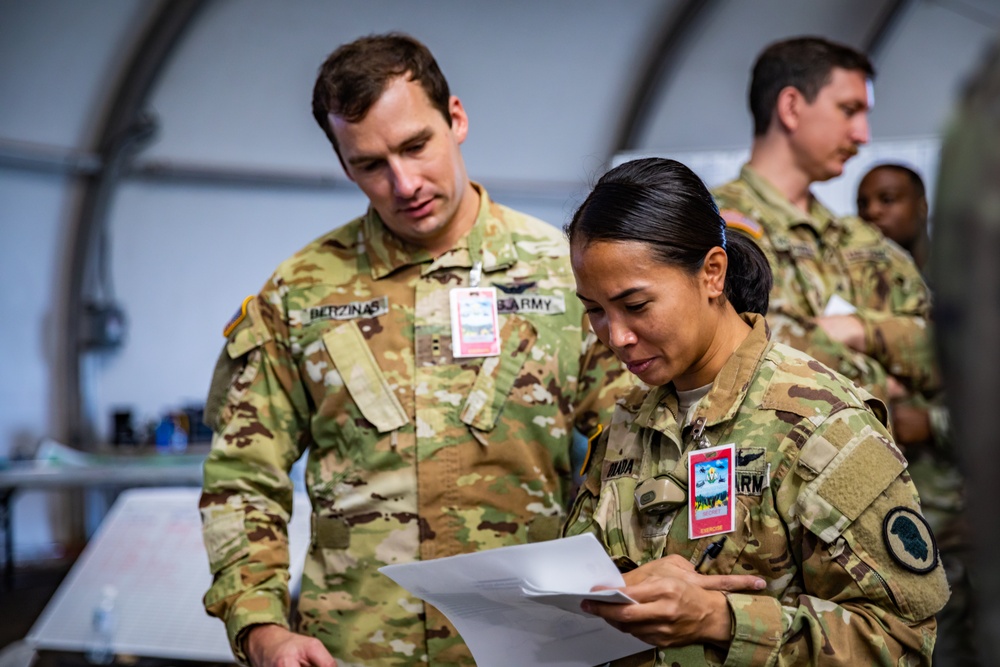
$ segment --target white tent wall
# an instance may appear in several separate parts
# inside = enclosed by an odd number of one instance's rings
[[[498,199],[562,226],[568,197],[586,190],[583,184],[600,163],[602,128],[616,121],[617,73],[630,68],[633,44],[645,38],[648,26],[662,21],[663,3],[639,0],[613,6],[592,0],[567,13],[563,4],[523,2],[477,6],[455,0],[435,3],[433,13],[420,4],[305,2],[286,5],[260,0],[211,4],[170,63],[148,104],[161,126],[158,138],[138,159],[170,164],[193,164],[334,176],[344,183],[344,189],[322,192],[278,188],[210,187],[163,183],[127,183],[122,187],[111,218],[114,281],[129,314],[129,343],[94,381],[96,424],[106,430],[114,407],[131,407],[138,417],[149,418],[186,403],[203,401],[225,323],[246,295],[258,291],[278,262],[317,236],[365,212],[365,201],[345,179],[333,150],[311,116],[311,91],[318,67],[332,48],[361,34],[401,29],[418,36],[429,45],[470,116],[470,134],[463,151],[471,177],[482,180]],[[589,78],[606,82],[604,96],[579,83]],[[515,202],[503,191],[534,191],[538,196]]]
[[[311,87],[319,63],[334,46],[360,35],[396,29],[412,33],[430,46],[471,117],[471,132],[463,150],[471,176],[483,182],[499,200],[561,226],[613,152],[615,133],[650,45],[682,2],[657,0],[470,3],[454,0],[424,2],[217,0],[208,4],[174,51],[148,102],[160,126],[156,139],[136,158],[140,162],[274,172],[341,179],[342,189],[124,179],[109,210],[110,266],[117,298],[128,316],[127,343],[117,352],[88,365],[83,378],[88,414],[105,436],[113,409],[130,406],[141,419],[202,399],[222,340],[220,329],[244,296],[257,291],[280,260],[318,235],[362,212],[366,202],[344,179],[334,154],[309,114]],[[35,142],[71,150],[89,150],[106,102],[155,3],[0,0],[0,140]],[[5,371],[0,378],[0,458],[61,428],[52,329],[60,326],[68,237],[77,202],[72,178],[0,166],[0,267],[5,284],[0,303],[10,322],[0,329]],[[793,33],[814,33],[860,45],[883,3],[718,0],[684,36],[665,86],[657,97],[636,151],[733,151],[749,143],[750,126],[744,99],[750,60],[761,45]],[[874,129],[877,137],[927,140],[937,136],[958,84],[996,28],[997,11],[980,21],[950,9],[947,1],[914,0],[882,47]],[[46,555],[66,530],[57,507],[27,493],[14,505],[18,560]]]
[[[0,330],[3,371],[0,375],[0,460],[31,449],[38,439],[60,430],[60,413],[53,403],[59,371],[55,366],[58,329],[61,325],[68,237],[79,191],[73,179],[60,174],[29,172],[0,167],[0,284],[4,284],[0,303],[7,320]],[[2,139],[72,149],[87,148],[94,120],[102,113],[108,90],[113,86],[150,6],[128,0],[102,0],[101,4],[71,2],[64,0],[0,0],[0,135]],[[17,495],[13,507],[18,562],[58,554],[59,544],[67,533],[65,505],[46,494],[33,492]]]

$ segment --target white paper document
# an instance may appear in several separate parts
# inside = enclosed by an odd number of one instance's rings
[[[595,537],[588,534],[541,543],[514,546],[426,561],[386,566],[379,569],[415,596],[437,607],[456,627],[470,648],[479,667],[508,667],[512,665],[543,665],[553,667],[589,667],[649,649],[649,645],[612,627],[602,619],[582,612],[579,605],[584,598],[627,604],[635,602],[618,590],[590,591],[595,586],[623,587],[624,580]]]
[[[831,296],[826,305],[823,314],[825,316],[848,315],[854,315],[857,311],[855,306],[839,295],[835,294]]]

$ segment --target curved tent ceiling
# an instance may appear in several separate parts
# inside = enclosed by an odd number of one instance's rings
[[[472,3],[450,0],[419,3],[325,1],[208,0],[172,51],[146,102],[159,123],[156,137],[135,159],[144,177],[121,182],[108,219],[113,274],[131,321],[131,339],[114,363],[100,364],[90,375],[95,415],[136,396],[136,368],[163,381],[138,393],[148,409],[179,397],[200,397],[206,377],[177,377],[177,369],[154,364],[164,303],[201,325],[225,317],[242,295],[257,288],[275,262],[313,236],[357,213],[364,202],[349,188],[308,107],[316,67],[334,46],[362,34],[392,30],[411,32],[430,46],[471,117],[471,134],[464,148],[469,172],[502,198],[559,224],[617,151],[654,152],[731,149],[748,145],[750,125],[745,102],[746,79],[753,56],[765,43],[794,34],[820,34],[858,46],[876,43],[877,107],[871,121],[876,138],[928,137],[938,134],[960,81],[1000,25],[1000,12],[993,0],[842,0],[833,3],[792,0],[653,0]],[[80,215],[72,197],[76,181],[59,176],[31,176],[17,157],[34,157],[55,170],[74,163],[83,173],[97,168],[90,158],[112,94],[135,54],[137,42],[164,4],[114,0],[86,4],[64,0],[0,1],[0,169],[0,193],[16,216],[48,215],[41,226],[60,239],[72,238]],[[34,300],[59,310],[63,284],[81,278],[60,273],[61,241],[49,239]],[[191,355],[191,368],[209,368],[218,342],[191,335],[178,341]],[[225,176],[254,175],[253,187],[235,191]],[[185,271],[170,280],[149,280],[151,265],[169,275],[180,265]],[[28,314],[40,321],[51,315],[43,304]],[[207,283],[216,288],[195,300],[190,293]],[[621,129],[636,119],[628,146]],[[241,261],[219,262],[219,254],[237,254]],[[52,432],[57,414],[39,429]],[[36,189],[21,187],[28,178]]]

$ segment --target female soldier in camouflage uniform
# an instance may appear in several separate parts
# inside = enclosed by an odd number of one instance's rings
[[[620,402],[609,428],[592,442],[582,487],[563,533],[594,533],[625,574],[625,592],[639,604],[584,603],[585,610],[657,647],[655,665],[929,664],[935,636],[934,616],[949,596],[932,533],[924,520],[903,458],[885,426],[885,406],[849,381],[803,353],[772,341],[765,320],[771,276],[766,260],[748,236],[727,233],[715,203],[699,179],[683,165],[670,160],[646,159],[620,165],[602,178],[567,227],[579,295],[601,340],[651,389],[637,390]],[[732,443],[728,467],[712,468],[713,477],[732,473],[734,483],[713,503],[733,513],[732,527],[699,531],[703,477],[692,481],[687,460]],[[759,576],[758,592],[721,592],[736,581],[731,574]]]

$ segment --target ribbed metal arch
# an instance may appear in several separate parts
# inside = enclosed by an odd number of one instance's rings
[[[666,17],[661,29],[659,38],[652,42],[650,48],[642,59],[633,84],[629,101],[625,106],[612,146],[612,151],[607,162],[616,154],[634,149],[640,136],[646,127],[653,103],[669,77],[665,74],[676,61],[680,43],[698,22],[719,4],[718,0],[684,0],[675,12]]]
[[[647,126],[660,92],[669,83],[669,71],[676,63],[683,40],[703,21],[723,5],[719,0],[685,0],[676,10],[666,18],[660,31],[660,37],[652,42],[650,48],[641,60],[642,66],[638,68],[629,102],[625,107],[612,146],[612,154],[607,161],[615,154],[635,150]],[[888,0],[871,27],[861,45],[862,50],[875,60],[907,9],[914,4],[914,0]]]
[[[136,150],[151,136],[155,128],[152,121],[144,115],[143,107],[152,88],[177,44],[209,0],[163,0],[136,48],[119,85],[109,99],[97,142],[97,149],[101,167],[96,173],[86,176],[75,221],[69,233],[71,240],[68,270],[65,275],[66,291],[61,361],[62,379],[57,382],[59,411],[63,416],[63,440],[76,446],[94,443],[95,428],[83,411],[83,389],[81,381],[81,363],[86,350],[83,343],[83,317],[87,284],[86,278],[94,260],[98,236],[107,223],[108,211],[119,181]]]

